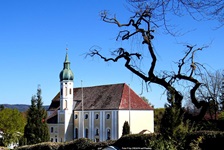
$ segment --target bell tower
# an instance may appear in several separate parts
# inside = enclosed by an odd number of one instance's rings
[[[70,68],[70,63],[68,57],[68,50],[66,47],[66,53],[65,60],[63,65],[63,69],[60,73],[59,75],[60,81],[60,108],[58,111],[59,116],[58,120],[59,126],[59,134],[61,141],[68,141],[73,140],[73,98],[73,82],[74,76],[72,71]]]
[[[59,76],[60,78],[60,110],[65,110],[72,111],[73,101],[73,81],[74,77],[73,73],[70,68],[70,63],[68,59],[68,54],[66,51],[66,54],[64,64],[63,70],[61,71]]]

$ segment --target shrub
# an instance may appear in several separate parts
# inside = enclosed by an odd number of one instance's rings
[[[43,142],[45,143],[41,143],[32,145],[27,145],[16,148],[16,150],[58,150],[58,149],[60,145],[60,143],[50,142]]]
[[[189,135],[189,139],[201,139],[200,143],[198,144],[201,149],[206,150],[215,149],[219,149],[224,146],[224,132],[214,131],[199,131],[197,132],[192,133],[194,134]],[[191,144],[190,142],[189,146]]]
[[[114,145],[114,142],[115,144],[116,140],[107,140],[109,141],[99,142],[93,143],[92,148],[95,149],[102,149],[109,146]]]
[[[155,135],[153,134],[129,134],[131,135],[127,135],[123,136],[114,143],[113,145],[122,149],[127,148],[142,147],[140,148],[145,147],[149,147],[149,142],[152,138]]]
[[[93,145],[92,141],[89,139],[85,138],[81,138],[73,141],[67,142],[66,142],[57,149],[59,150],[90,150]]]
[[[150,148],[154,150],[182,150],[180,149],[189,150],[202,150],[219,149],[219,147],[223,147],[224,145],[224,132],[212,131],[199,131],[195,132],[190,132],[186,135],[184,140],[180,141],[176,140],[179,138],[175,138],[165,139],[162,134],[154,134],[156,133],[148,134],[133,134],[122,136],[120,139],[116,140],[112,140],[101,142],[94,142],[89,139],[83,138],[68,142],[60,143],[47,142],[33,145],[28,145],[17,148],[17,150],[97,150],[102,149],[108,146],[114,146],[123,149],[129,149],[134,148],[132,149],[142,148],[140,149],[146,148]]]
[[[123,126],[122,135],[122,136],[130,134],[130,127],[127,121],[125,121]]]

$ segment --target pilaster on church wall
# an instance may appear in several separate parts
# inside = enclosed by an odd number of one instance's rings
[[[89,121],[91,118],[90,112],[89,111],[85,111],[84,114],[84,129],[89,128]],[[86,119],[86,114],[88,117]]]
[[[58,127],[58,132],[60,141],[64,141],[64,129],[65,131],[64,126],[63,124],[59,124]]]

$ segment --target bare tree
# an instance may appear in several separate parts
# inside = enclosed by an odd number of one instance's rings
[[[210,114],[210,118],[216,120],[217,118],[217,113],[220,109],[224,109],[222,107],[221,93],[222,95],[221,89],[222,91],[222,82],[223,78],[220,70],[217,70],[217,71],[213,73],[214,72],[208,72],[207,74],[203,74],[202,76],[202,80],[204,84],[199,88],[198,93],[199,97],[205,101],[206,101],[209,103],[208,112]]]
[[[181,17],[186,15],[190,15],[193,19],[198,20],[217,20],[219,24],[218,26],[220,27],[224,25],[224,1],[222,0],[126,0],[131,4],[136,7],[139,7],[139,3],[144,9],[145,5],[149,6],[153,9],[154,13],[155,14],[151,17],[155,17],[158,20],[162,21],[165,27],[169,31],[170,31],[168,23],[168,20],[170,20],[169,16],[170,14]]]
[[[222,72],[222,78],[221,91],[220,102],[222,112],[224,109],[224,69]]]
[[[213,72],[210,71],[203,74],[201,74],[201,80],[203,83],[197,91],[196,95],[202,100],[207,101],[208,103],[207,115],[209,118],[210,119],[217,119],[217,116],[218,112],[223,110],[222,88],[222,86],[223,76],[220,70],[215,70],[217,71]],[[185,101],[186,99],[185,108],[185,109],[191,113],[192,114],[197,114],[199,110],[195,107],[193,106],[191,100],[189,99],[191,98],[186,96]]]
[[[141,52],[133,52],[122,47],[112,52],[112,56],[107,58],[100,53],[98,49],[92,48],[87,55],[93,57],[96,55],[103,59],[103,60],[107,62],[109,61],[116,62],[121,59],[125,60],[125,67],[133,73],[139,77],[148,84],[153,83],[159,85],[163,87],[167,90],[168,96],[168,101],[172,107],[182,108],[182,104],[183,96],[176,86],[182,81],[189,83],[189,91],[191,100],[194,105],[199,109],[200,109],[200,113],[195,116],[188,116],[195,120],[199,120],[203,117],[206,112],[208,106],[208,102],[203,100],[198,100],[196,97],[196,92],[202,83],[197,79],[197,75],[201,74],[202,65],[195,61],[195,53],[202,50],[206,47],[198,47],[191,45],[186,45],[186,52],[184,56],[177,63],[177,70],[172,72],[168,73],[164,71],[162,75],[156,73],[156,69],[157,57],[152,42],[154,38],[154,29],[150,28],[153,26],[151,25],[156,26],[156,23],[152,19],[153,13],[153,9],[146,5],[145,9],[140,9],[140,11],[136,11],[127,23],[121,23],[114,17],[109,17],[106,11],[102,12],[101,15],[102,20],[105,22],[117,25],[121,29],[117,37],[117,40],[129,40],[135,36],[140,35],[141,43],[147,47],[147,51],[151,57],[148,70],[144,72],[134,64],[135,59],[139,60],[143,59]]]

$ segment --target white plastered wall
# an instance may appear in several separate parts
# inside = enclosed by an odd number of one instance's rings
[[[118,137],[119,139],[122,135],[123,126],[125,121],[129,121],[128,122],[130,126],[130,131],[132,134],[136,134],[142,131],[143,130],[149,130],[150,132],[154,132],[154,111],[152,110],[119,110],[118,113]]]

